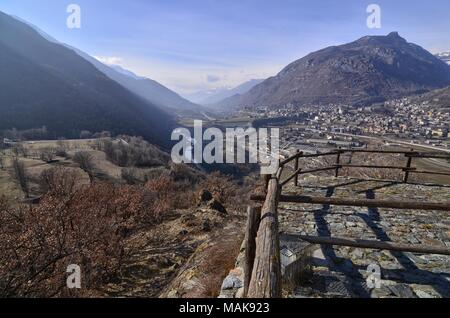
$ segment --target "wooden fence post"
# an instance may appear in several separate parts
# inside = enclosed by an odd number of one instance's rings
[[[272,178],[269,183],[267,195],[261,214],[261,219],[257,235],[255,259],[250,283],[248,293],[248,298],[281,298],[281,274],[280,251],[278,220],[278,215],[277,210],[279,191],[280,190],[277,178]]]
[[[247,210],[248,215],[246,228],[245,239],[245,253],[244,276],[244,298],[247,297],[250,282],[253,268],[256,250],[256,238],[259,226],[261,214],[261,206],[257,207],[249,206]]]
[[[298,171],[299,167],[299,158],[302,153],[298,150],[297,151],[297,156],[295,162],[295,166],[294,171]],[[298,185],[298,174],[296,174],[294,181],[295,186],[297,187]]]
[[[266,175],[262,175],[263,180],[264,184],[264,189],[267,194],[267,191],[271,177],[271,175],[267,174]]]
[[[412,156],[408,156],[406,167],[406,168],[404,172],[404,177],[403,182],[406,183],[408,182],[409,174],[410,170],[408,169],[411,168],[412,160],[413,157]],[[415,150],[413,149],[411,149],[411,152]],[[406,153],[405,155],[407,155]]]
[[[339,153],[337,154],[336,165],[335,177],[337,178],[339,176],[340,162],[341,153],[341,149],[339,146]]]

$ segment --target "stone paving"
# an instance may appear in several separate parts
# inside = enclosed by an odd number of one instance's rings
[[[313,254],[312,265],[312,275],[307,277],[287,297],[418,297],[423,298],[450,297],[450,256],[440,255],[421,255],[417,254],[345,247],[319,247]],[[383,208],[341,207],[285,203],[280,203],[279,208],[280,231],[291,234],[329,236],[388,241],[399,243],[450,246],[450,212],[439,211],[399,210]],[[292,183],[284,187],[283,194],[299,194],[316,196],[406,200],[411,201],[450,202],[450,186],[416,185],[384,182],[364,181],[352,179],[310,176],[301,181],[299,187],[295,187]],[[371,273],[367,270],[369,265],[381,268],[381,285],[376,288],[369,288],[366,282]]]

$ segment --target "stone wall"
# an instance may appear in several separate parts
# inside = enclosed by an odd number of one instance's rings
[[[235,268],[231,270],[226,278],[225,278],[221,287],[219,298],[243,298],[244,292],[244,274],[245,252],[245,240],[242,244],[239,254],[236,260]]]

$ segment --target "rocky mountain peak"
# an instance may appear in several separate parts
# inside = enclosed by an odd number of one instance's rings
[[[395,31],[390,33],[386,36],[389,38],[394,39],[400,39],[406,41],[405,39],[400,36],[398,32]]]
[[[292,63],[286,67],[276,76],[268,79],[255,87],[246,94],[227,101],[226,107],[254,107],[263,106],[276,107],[288,104],[302,105],[309,104],[331,104],[368,105],[391,99],[422,93],[450,85],[450,67],[424,49],[414,43],[409,43],[396,32],[392,32],[385,36],[366,36],[347,44],[329,47],[310,54]]]

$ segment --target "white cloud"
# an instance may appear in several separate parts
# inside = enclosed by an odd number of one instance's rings
[[[107,65],[122,65],[123,61],[123,59],[119,57],[109,56],[94,56],[94,58]]]

